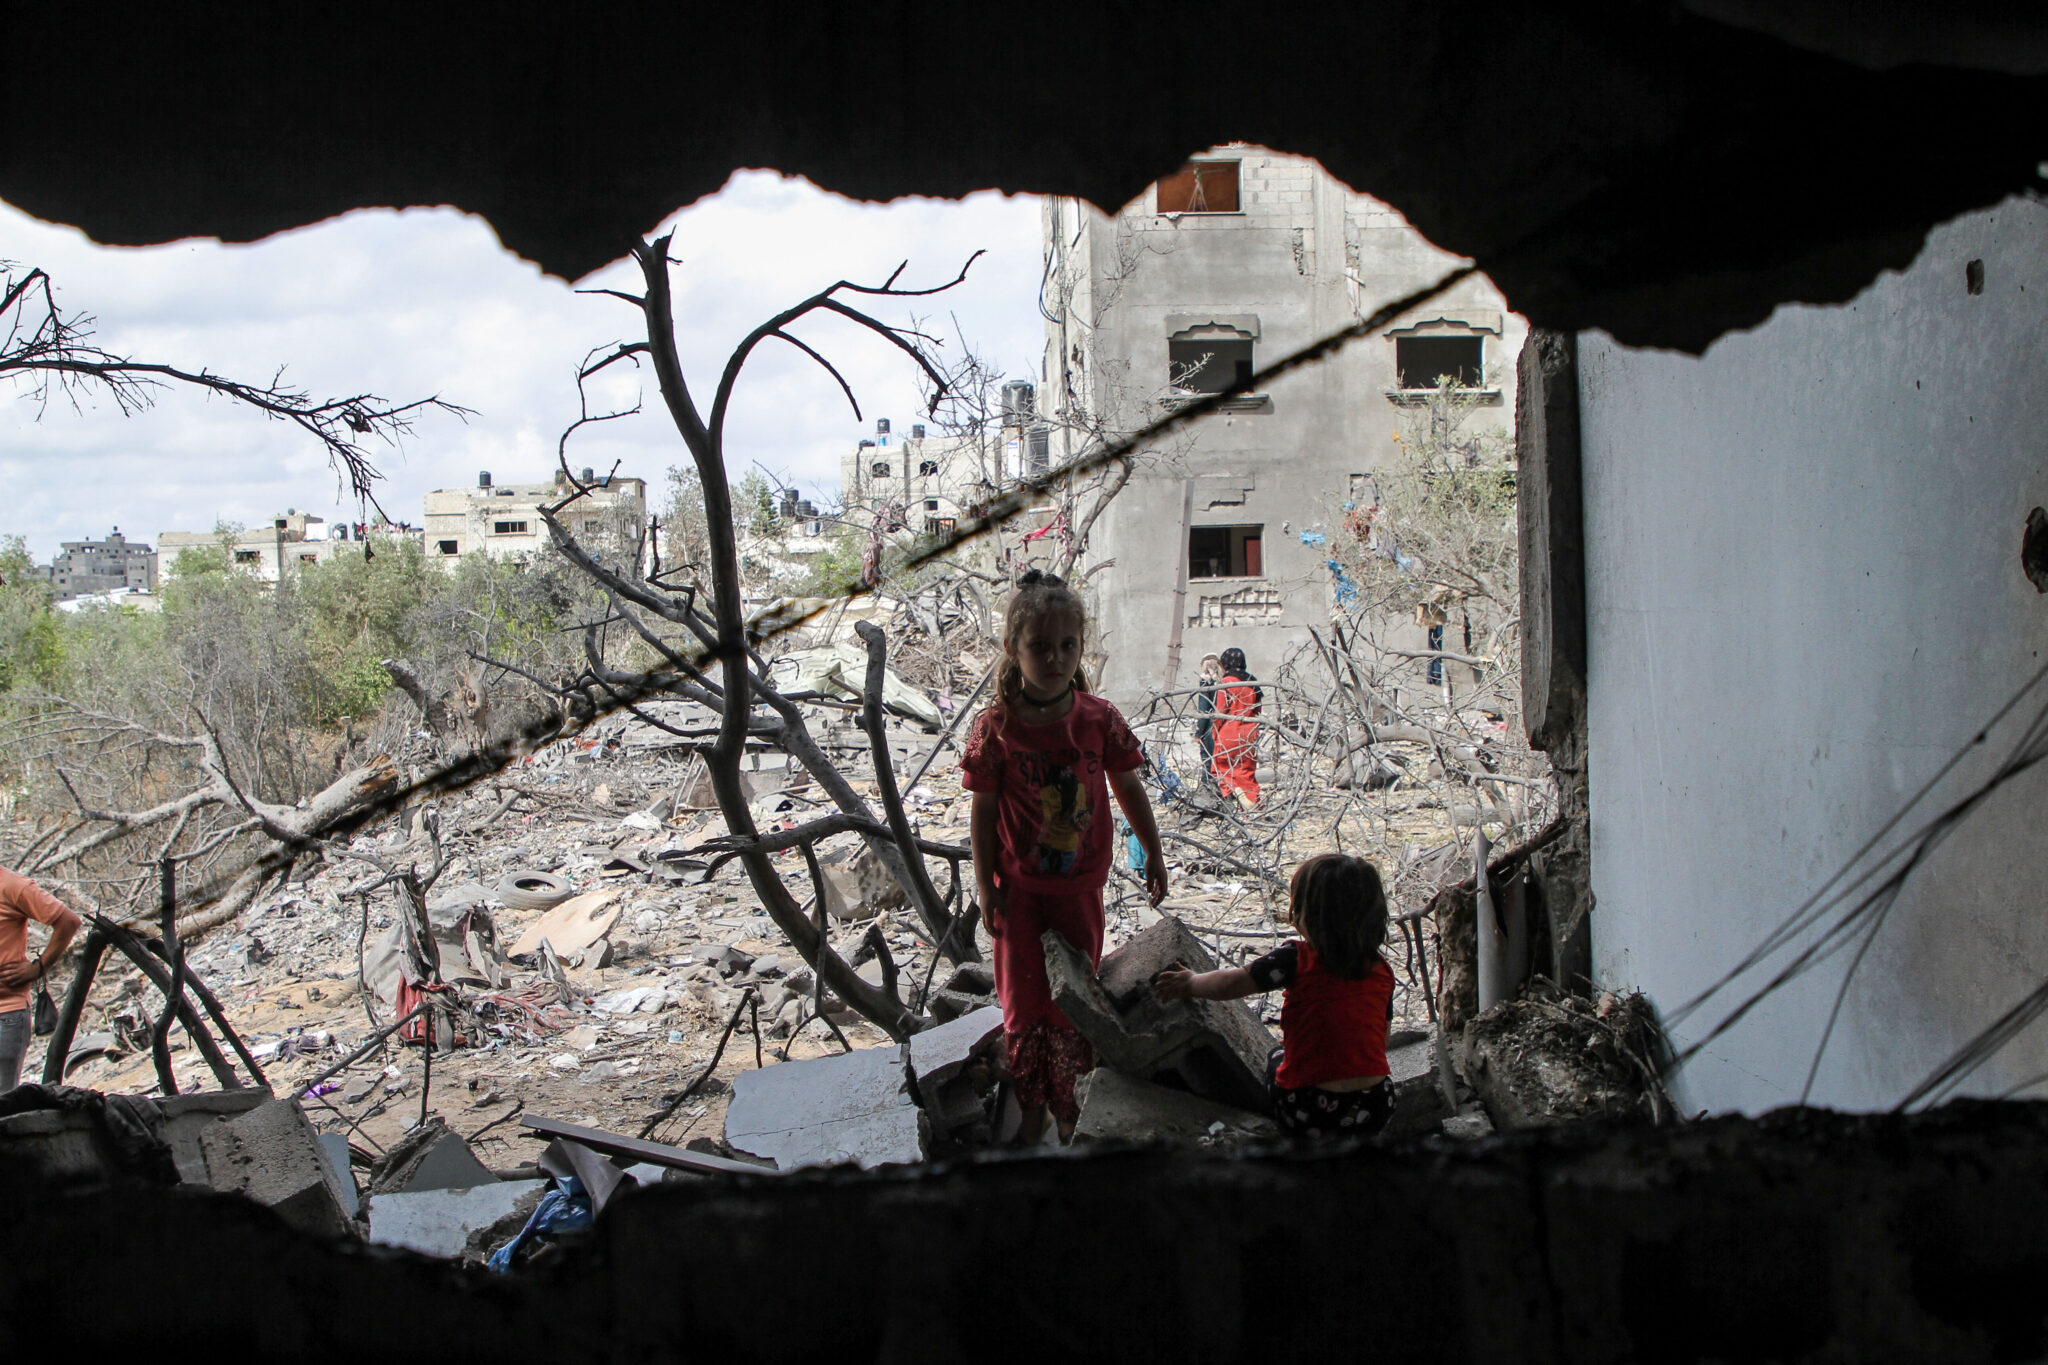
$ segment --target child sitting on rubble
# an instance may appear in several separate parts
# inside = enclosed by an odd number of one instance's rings
[[[1386,1053],[1394,978],[1379,950],[1387,931],[1388,909],[1379,874],[1370,862],[1351,855],[1328,853],[1309,858],[1296,869],[1290,884],[1289,920],[1303,936],[1242,967],[1197,974],[1178,964],[1158,974],[1153,985],[1160,999],[1232,999],[1283,987],[1282,1044],[1269,1058],[1268,1081],[1276,1115],[1284,1131],[1293,1136],[1357,1136],[1378,1133],[1391,1117],[1393,1099]]]
[[[1011,1084],[1024,1117],[1018,1140],[1027,1145],[1040,1141],[1050,1112],[1065,1140],[1079,1119],[1074,1083],[1093,1066],[1093,1050],[1052,1000],[1042,944],[1046,930],[1057,930],[1094,965],[1100,960],[1104,931],[1103,891],[1111,868],[1113,829],[1106,799],[1113,793],[1145,854],[1145,878],[1154,905],[1167,893],[1167,871],[1151,807],[1137,772],[1145,761],[1139,743],[1112,704],[1091,693],[1079,664],[1087,625],[1081,599],[1062,579],[1033,570],[1021,578],[1006,613],[996,697],[973,723],[962,757],[963,785],[972,794],[971,841],[980,900],[990,936]]]

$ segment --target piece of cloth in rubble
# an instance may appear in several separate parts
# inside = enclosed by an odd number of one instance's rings
[[[27,878],[5,868],[0,868],[0,965],[27,962],[27,924],[31,919],[48,927],[74,914],[52,895]],[[0,1014],[28,1007],[31,982],[16,986],[0,986]]]
[[[396,1007],[400,1018],[404,1018],[429,998],[432,993],[448,991],[452,988],[445,983],[427,983],[415,984],[401,974],[396,987]],[[435,1019],[435,1010],[429,1009],[401,1027],[398,1034],[401,1040],[411,1042],[425,1042],[431,1037]]]
[[[154,1102],[139,1096],[107,1095],[87,1089],[31,1083],[17,1086],[0,1095],[0,1118],[47,1109],[87,1113],[106,1137],[124,1174],[154,1183],[177,1184],[179,1179],[161,1110]]]
[[[594,1216],[589,1197],[578,1180],[572,1176],[560,1176],[555,1187],[546,1191],[520,1231],[487,1258],[488,1268],[499,1273],[509,1273],[514,1255],[530,1236],[585,1230],[594,1224]]]
[[[1098,893],[1108,878],[1112,854],[1108,775],[1137,769],[1145,762],[1142,748],[1115,707],[1097,695],[1075,690],[1067,716],[1044,724],[1026,724],[998,706],[983,710],[971,728],[962,758],[963,788],[998,797],[996,879],[1001,887],[1053,893],[1091,887]]]
[[[1218,787],[1226,796],[1241,791],[1255,805],[1261,795],[1256,773],[1257,718],[1261,711],[1262,691],[1255,684],[1255,675],[1246,673],[1224,673],[1216,698],[1215,747],[1211,768]]]
[[[1284,1058],[1276,1074],[1276,1084],[1289,1090],[1332,1082],[1387,1075],[1386,1043],[1391,1017],[1394,976],[1385,959],[1377,954],[1363,979],[1349,980],[1331,971],[1306,940],[1294,940],[1245,965],[1254,985],[1262,991],[1284,989],[1282,1020]]]

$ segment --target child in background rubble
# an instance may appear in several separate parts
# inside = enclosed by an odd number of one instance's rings
[[[962,758],[963,786],[972,793],[972,848],[981,906],[991,936],[998,996],[1002,1004],[1011,1083],[1024,1115],[1020,1143],[1040,1141],[1049,1111],[1067,1139],[1078,1117],[1074,1083],[1093,1066],[1093,1051],[1051,999],[1042,945],[1044,931],[1054,929],[1099,964],[1104,934],[1103,890],[1110,871],[1112,822],[1106,799],[1112,790],[1146,855],[1146,883],[1155,906],[1167,892],[1167,875],[1154,816],[1137,772],[1145,760],[1139,744],[1113,705],[1089,691],[1079,663],[1086,632],[1085,611],[1077,594],[1056,576],[1030,571],[1023,576],[1007,608],[996,696],[971,727]]]
[[[1294,1136],[1359,1136],[1380,1132],[1391,1116],[1393,1099],[1386,1054],[1394,977],[1379,950],[1386,933],[1388,909],[1380,878],[1372,863],[1350,855],[1331,853],[1314,856],[1298,866],[1291,880],[1289,920],[1303,936],[1240,968],[1197,974],[1179,965],[1158,974],[1153,984],[1160,999],[1231,999],[1284,987],[1282,1019],[1283,1046],[1271,1053],[1268,1078],[1276,1113],[1284,1131]]]

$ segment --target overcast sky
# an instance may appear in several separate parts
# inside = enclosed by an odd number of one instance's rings
[[[419,524],[424,491],[471,484],[487,468],[500,483],[547,478],[559,434],[578,412],[573,372],[590,348],[632,336],[637,314],[619,300],[581,295],[503,249],[485,221],[447,209],[362,211],[248,246],[196,239],[148,249],[106,248],[0,203],[0,259],[45,268],[56,282],[62,308],[95,315],[99,344],[116,353],[255,380],[284,365],[286,380],[322,398],[372,392],[391,400],[437,395],[476,411],[468,421],[430,413],[400,450],[381,452],[380,500],[392,518]],[[758,322],[839,278],[878,283],[907,258],[906,283],[942,283],[976,249],[986,249],[962,287],[921,306],[957,356],[959,336],[1012,375],[1035,378],[1040,347],[1038,200],[985,193],[960,201],[913,199],[865,206],[771,172],[740,172],[720,194],[674,216],[674,284],[682,360],[703,407],[731,346]],[[112,526],[152,542],[164,530],[208,530],[221,520],[261,525],[288,508],[354,520],[315,441],[246,407],[179,388],[161,389],[153,409],[125,419],[103,398],[78,412],[58,399],[46,410],[0,386],[0,535],[21,534],[44,563],[61,541],[103,537]],[[837,319],[810,322],[801,334],[845,370],[867,419],[857,423],[834,381],[795,349],[773,342],[756,351],[729,418],[728,457],[735,477],[757,461],[811,491],[836,489],[839,455],[884,415],[906,428],[919,404],[912,364],[880,340]],[[570,444],[571,462],[646,477],[655,493],[669,465],[689,462],[646,375],[647,413],[582,431]],[[578,284],[639,290],[636,269],[617,263]],[[624,373],[629,404],[641,375]]]

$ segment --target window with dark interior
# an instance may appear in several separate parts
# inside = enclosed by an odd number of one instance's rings
[[[1239,163],[1235,161],[1190,162],[1174,175],[1159,180],[1157,187],[1157,212],[1161,214],[1199,213],[1233,213],[1239,211]]]
[[[1262,525],[1190,527],[1188,547],[1188,576],[1192,578],[1263,577]]]
[[[1399,387],[1403,389],[1434,389],[1442,376],[1450,376],[1457,387],[1477,388],[1482,386],[1482,338],[1477,335],[1396,337],[1396,356]]]
[[[920,476],[936,476],[938,472],[938,463],[934,460],[920,461],[919,472]]]
[[[882,479],[890,477],[890,464],[884,460],[871,464],[871,477]]]
[[[925,522],[925,532],[929,535],[949,535],[954,531],[957,519],[949,517],[926,517]]]
[[[445,556],[452,556],[458,553],[458,540],[444,539],[437,542],[439,553]]]
[[[501,535],[514,534],[527,534],[529,523],[523,520],[500,520],[493,523],[493,533]]]
[[[257,563],[260,559],[260,552],[253,550],[237,550],[234,554],[235,563]]]
[[[1185,339],[1169,339],[1169,378],[1172,386],[1186,392],[1211,393],[1248,389],[1254,372],[1254,342],[1249,338],[1213,336]]]

